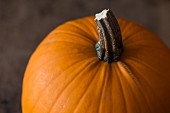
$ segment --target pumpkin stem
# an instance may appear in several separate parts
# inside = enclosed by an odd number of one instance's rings
[[[101,39],[95,44],[95,48],[97,53],[98,58],[102,60],[109,62],[107,63],[115,62],[119,61],[121,57],[122,51],[123,53],[123,49],[122,38],[120,28],[118,22],[113,14],[108,8],[108,10],[104,9],[101,13],[94,15],[96,16],[95,21],[97,25],[99,37]]]

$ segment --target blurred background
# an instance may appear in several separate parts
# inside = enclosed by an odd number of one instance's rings
[[[118,17],[125,18],[140,24],[144,26],[161,37],[161,38],[166,44],[170,49],[170,0],[0,0],[0,113],[21,113],[21,101],[22,81],[25,69],[28,62],[29,58],[37,46],[49,32],[57,26],[67,21],[87,16],[92,15],[106,8],[111,9]]]

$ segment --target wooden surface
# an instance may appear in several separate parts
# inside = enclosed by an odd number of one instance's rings
[[[21,113],[20,100],[21,96],[22,82],[24,71],[29,58],[32,53],[43,38],[53,29],[57,26],[65,22],[70,20],[95,14],[95,13],[99,12],[105,8],[110,8],[117,16],[122,18],[126,18],[139,24],[144,26],[160,36],[165,43],[170,47],[170,13],[170,0],[14,0],[0,0],[0,113]]]

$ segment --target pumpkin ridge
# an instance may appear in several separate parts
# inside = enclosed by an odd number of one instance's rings
[[[115,76],[120,86],[120,90],[121,90],[124,103],[125,104],[123,104],[125,109],[125,113],[129,113],[126,111],[128,111],[127,106],[127,101],[125,97],[124,92],[122,86],[122,84],[118,75],[116,74],[118,73],[116,69],[115,70],[113,66],[113,68],[115,73]],[[118,67],[117,63],[116,62],[115,66]]]
[[[139,30],[138,32],[132,33],[127,35],[127,37],[126,34],[124,34],[122,33],[122,40],[125,46],[126,44],[131,44],[132,42],[129,40],[134,39],[134,37],[135,37],[135,39],[137,38],[135,36],[138,35],[140,33],[146,32],[146,30]],[[141,39],[138,39],[141,40]],[[136,40],[135,41],[136,41]],[[128,41],[129,41],[129,42]]]
[[[56,41],[58,42],[71,43],[69,44],[76,45],[80,45],[82,47],[86,47],[91,48],[92,45],[93,47],[93,44],[87,45],[85,45],[78,43],[66,41]]]
[[[121,30],[121,33],[124,34],[125,30],[124,30],[127,26],[128,28],[129,23],[130,25],[129,21],[123,18],[120,18],[116,17],[117,20]]]
[[[83,34],[88,36],[86,37],[90,37],[89,33],[86,33],[88,32],[84,30],[85,28],[84,29],[81,27],[84,27],[84,25],[87,27],[85,24],[82,24],[80,21],[82,21],[78,19],[78,20],[75,21],[77,22],[70,22],[66,23],[66,24],[71,26],[75,28],[80,30],[82,32],[86,34]],[[82,25],[83,26],[79,26],[79,25],[80,22]]]
[[[134,57],[130,57],[129,60],[133,60],[132,61],[137,63],[138,65],[139,63],[139,61],[141,65],[142,64],[145,68],[146,67],[150,69],[155,71],[153,72],[156,72],[156,75],[160,75],[162,74],[157,71],[159,70],[156,70],[151,66],[147,63],[141,62],[140,61],[139,59]]]
[[[128,31],[130,26],[131,27],[132,26],[133,29],[133,23],[130,22],[130,23],[126,20],[126,24],[125,24],[125,27],[120,30],[122,30],[122,34],[129,34],[129,31]],[[121,27],[120,28],[121,28]],[[127,33],[128,32],[128,33]]]
[[[111,74],[109,82],[110,82],[110,89],[112,89],[114,88],[112,84],[113,84],[113,78],[114,80],[113,74],[114,76],[113,72],[113,68],[111,64],[110,67],[110,72]],[[112,90],[111,90],[111,104],[113,105],[114,101],[112,101],[113,100],[113,96],[114,94]],[[111,113],[113,112],[114,113],[113,110],[112,108]],[[114,107],[115,106],[113,106],[113,107]]]
[[[88,26],[84,24],[83,25],[81,26],[77,23],[76,22],[72,23],[69,22],[66,24],[71,25],[76,28],[80,30],[81,30],[81,33],[82,31],[85,35],[87,37],[95,43],[97,41],[95,39],[91,37],[89,33],[86,33],[88,32],[84,30],[85,28],[83,30],[82,26],[84,25],[85,25],[86,28]],[[80,20],[79,19],[79,21],[80,21]]]
[[[150,107],[150,105],[147,98],[146,97],[143,92],[145,91],[142,91],[141,86],[139,83],[139,82],[128,66],[126,63],[120,62],[120,66],[121,64],[122,66],[126,71],[128,74],[132,79],[136,85],[136,86],[138,90],[141,94],[143,98],[144,98],[147,105],[147,107],[149,111],[149,113],[152,113],[152,111]],[[136,100],[137,100],[137,99],[136,98]],[[138,103],[139,105],[139,102]],[[141,111],[141,110],[140,109],[140,111]]]
[[[34,109],[36,106],[44,90],[47,89],[48,86],[49,88],[50,83],[51,85],[53,81],[54,81],[66,71],[71,69],[73,66],[67,66],[69,67],[65,69],[67,70],[65,70],[53,79],[49,82],[49,84],[45,85],[47,86],[43,88],[41,92],[40,90],[40,94],[38,95],[40,95],[37,100],[34,106],[33,106],[31,111],[29,112],[32,113],[33,113]],[[81,59],[82,60],[75,62],[77,63],[74,63],[74,65],[79,63],[84,62],[84,60],[87,60],[87,58],[84,58],[83,60]],[[73,65],[73,64],[69,64],[72,65]]]
[[[143,90],[141,85],[138,80],[137,80],[134,74],[133,74],[130,68],[129,68],[127,64],[124,63],[127,67],[128,68],[124,67],[124,68],[130,77],[130,75],[131,72],[131,74],[132,74],[134,75],[134,79],[131,77],[134,82],[136,85],[136,87],[140,95],[141,93],[142,97],[144,100],[146,104],[145,109],[147,108],[147,111],[149,111],[149,113],[154,113],[150,106],[152,106],[149,102],[147,97],[146,96],[145,94],[144,96],[144,92],[146,91]],[[137,101],[135,102],[137,102],[139,107],[140,107],[140,109],[142,109],[140,105],[138,104],[141,102]],[[129,70],[130,71],[131,71],[130,73],[129,74]],[[150,86],[150,90],[152,89]],[[133,91],[132,87],[131,90]],[[153,89],[152,92],[154,92]],[[148,86],[149,88],[149,85],[147,85]],[[137,100],[136,98],[135,100]],[[139,110],[141,111],[143,110],[141,110]],[[144,112],[146,113],[146,111]]]
[[[81,54],[85,52],[73,52],[68,54],[64,53],[59,55],[57,55],[53,58],[61,58],[70,56],[70,57],[74,56],[79,57],[77,56],[81,56],[83,55]],[[94,51],[91,49],[88,51],[84,51],[87,52],[90,54],[92,54],[93,53],[94,55]],[[47,52],[52,52],[48,54],[55,53],[57,53],[53,50],[51,50]],[[87,47],[86,49],[87,49],[91,47]],[[64,56],[61,55],[66,55]],[[77,47],[76,49],[78,49]],[[75,53],[76,53],[76,54],[75,55]],[[86,52],[86,54],[87,54],[87,53]]]
[[[96,25],[92,23],[94,23],[94,16],[90,17],[88,19],[88,17],[84,19],[87,20],[88,24],[89,22],[90,24],[93,28],[96,33],[97,36]],[[92,19],[93,17],[93,21],[91,21]]]
[[[88,45],[86,45],[86,46],[82,44],[78,43],[76,43],[69,41],[71,42],[67,41],[61,41],[63,40],[54,42],[55,43],[59,43],[57,42],[61,43],[59,42],[69,43],[75,45],[79,45],[85,47],[92,48]],[[91,46],[93,45],[92,43]]]
[[[125,95],[125,88],[123,88],[122,82],[123,82],[120,77],[119,75],[122,75],[120,74],[116,77],[118,77],[118,80],[120,84],[123,96],[124,102],[126,106],[126,111],[128,113],[127,111],[129,111],[126,103],[128,103],[127,97]],[[138,107],[138,109],[140,109],[139,111],[141,111],[141,109],[139,102],[137,99],[135,94],[132,94],[135,96],[133,97],[135,101],[135,105],[136,103]],[[130,86],[129,88],[131,93],[132,91],[133,93],[133,90],[131,86],[132,85],[129,85],[129,82],[125,79],[127,78],[124,78],[129,86]],[[120,73],[122,73],[120,70],[119,66],[117,65],[115,65],[119,68],[116,70]],[[137,112],[139,113],[141,112]],[[135,83],[135,85],[136,85],[136,84]]]
[[[82,70],[79,70],[79,73],[75,75],[75,77],[72,78],[71,82],[68,83],[68,84],[66,84],[66,85],[60,93],[54,100],[51,106],[49,109],[47,113],[50,113],[55,104],[65,90],[68,88],[71,83],[73,83],[74,80],[76,80],[77,77],[79,77],[79,75],[81,72],[84,72],[86,68],[87,69],[89,65],[93,64],[93,63],[96,63],[96,62],[90,62],[90,63],[88,63],[85,65],[85,68],[82,68]],[[93,58],[92,60],[94,60]],[[88,59],[89,60],[89,59]],[[83,71],[82,71],[83,70]]]
[[[44,63],[38,65],[33,69],[35,70],[32,70],[28,73],[33,73],[43,65],[47,64],[45,63],[47,62],[42,62]],[[67,67],[72,67],[70,66],[77,63],[81,63],[78,61],[80,61],[84,60],[88,58],[86,56],[86,58],[84,58],[80,60],[76,61],[76,63],[74,62],[73,64],[69,64],[71,65]],[[67,54],[68,57],[68,55],[73,56],[81,56],[79,55],[83,56],[81,54],[83,53],[77,53],[75,54]],[[48,63],[52,62],[56,63],[54,61],[50,60],[49,59]],[[59,56],[55,56],[55,57],[51,59],[55,59],[59,57]],[[91,54],[93,53],[89,52],[87,53]],[[91,57],[92,56],[88,57],[89,58],[93,58]],[[66,57],[64,56],[62,56],[62,57]],[[60,57],[61,59],[61,55]],[[51,49],[51,51],[52,51],[52,50]],[[64,69],[64,71],[65,71],[65,70]]]
[[[161,73],[158,73],[157,70],[155,70],[150,66],[146,63],[143,62],[138,61],[140,60],[134,57],[133,58],[132,56],[133,60],[131,58],[132,61],[137,63],[138,65],[139,63],[140,62],[140,66],[141,64],[145,66],[143,67],[147,67],[148,70],[150,67],[150,70],[154,70],[155,73],[156,71],[156,75],[161,75]],[[148,81],[145,77],[142,77],[144,82],[145,82],[146,85],[147,83],[147,88],[148,86],[151,91],[152,89],[152,91],[156,96],[157,94],[157,97],[159,97],[157,93],[154,91],[149,83],[149,79]],[[151,105],[150,104],[150,106],[151,106]],[[157,99],[158,99],[158,98],[157,98]]]
[[[94,31],[96,31],[96,35],[97,33],[98,32],[94,29],[96,29],[96,25],[92,23],[94,23],[94,18],[96,17],[92,16],[90,16],[85,18],[84,18],[87,22],[88,23],[93,27]],[[91,20],[92,20],[92,21],[91,22]]]
[[[54,44],[60,42],[64,42],[77,45],[80,45],[84,47],[90,47],[88,46],[90,45],[94,45],[92,43],[87,41],[89,44],[89,45],[86,45],[86,46],[82,44],[73,42],[71,41],[60,39],[62,40],[56,40],[52,42],[52,44]],[[49,42],[41,44],[44,46],[50,46],[51,43],[47,43]],[[76,37],[76,36],[75,35],[75,37]],[[86,41],[86,40],[85,39],[85,41]]]
[[[90,44],[94,44],[95,42],[86,36],[86,35],[78,33],[66,31],[62,30],[61,32],[61,30],[56,33],[66,34],[71,35],[72,35],[76,36],[73,38],[78,38],[79,40],[81,36],[81,40],[82,39],[90,43]]]
[[[101,87],[100,100],[99,100],[99,104],[97,109],[98,109],[97,113],[103,112],[101,111],[101,103],[102,103],[102,99],[103,99],[104,91],[105,89],[107,81],[106,76],[108,78],[107,74],[106,73],[107,73],[107,71],[103,72],[104,74],[102,74],[104,76],[104,80],[102,85],[102,88]],[[105,69],[102,70],[106,70],[109,67],[105,66]],[[105,75],[106,74],[106,75]]]
[[[145,77],[141,77],[143,78],[143,83],[144,81],[146,85],[147,83],[147,88],[148,86],[151,91],[152,88],[150,86],[149,81],[148,83],[148,79],[147,81]],[[134,56],[132,60],[132,56],[130,59],[129,57],[129,61],[131,59],[134,63],[135,59],[138,60],[137,57],[136,59]],[[130,68],[128,64],[126,62],[126,65]],[[138,63],[138,61],[135,62]],[[141,81],[137,81],[139,82]],[[142,83],[138,83],[140,84]],[[141,62],[140,61],[140,63],[141,63]],[[153,92],[153,91],[152,90],[152,92]]]
[[[102,64],[101,63],[99,67],[98,65],[98,68],[96,70],[95,75],[93,75],[93,77],[90,81],[88,86],[84,91],[82,94],[82,96],[80,98],[78,103],[77,104],[77,105],[74,110],[73,113],[76,113],[76,111],[78,107],[80,104],[81,101],[82,103],[82,100],[85,95],[86,93],[87,95],[87,91],[90,87],[92,83],[92,82],[96,79],[94,78],[98,76],[95,76],[100,68],[101,68]],[[95,62],[98,63],[99,65],[100,61],[99,63],[97,62]]]
[[[122,62],[118,63],[125,69],[128,74],[132,79],[132,81],[133,79],[135,83],[139,88],[140,86],[139,82],[135,76],[126,63]]]
[[[95,37],[95,41],[96,39],[95,44],[99,39],[99,37],[97,32],[97,28],[94,21],[94,16],[93,18],[91,17],[87,18],[84,19],[88,21],[87,22],[94,28],[90,29],[94,31],[92,31],[93,37]]]

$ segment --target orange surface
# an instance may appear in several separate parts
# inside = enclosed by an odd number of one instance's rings
[[[22,96],[22,107],[23,113],[170,113],[170,108],[168,108],[170,104],[170,62],[170,51],[162,42],[158,37],[144,28],[138,25],[123,19],[118,19],[122,34],[124,49],[121,60],[120,61],[109,64],[107,62],[101,61],[97,58],[94,46],[99,39],[95,22],[94,21],[94,17],[89,17],[68,22],[54,29],[42,42],[38,47],[32,56],[29,62],[24,76]]]

